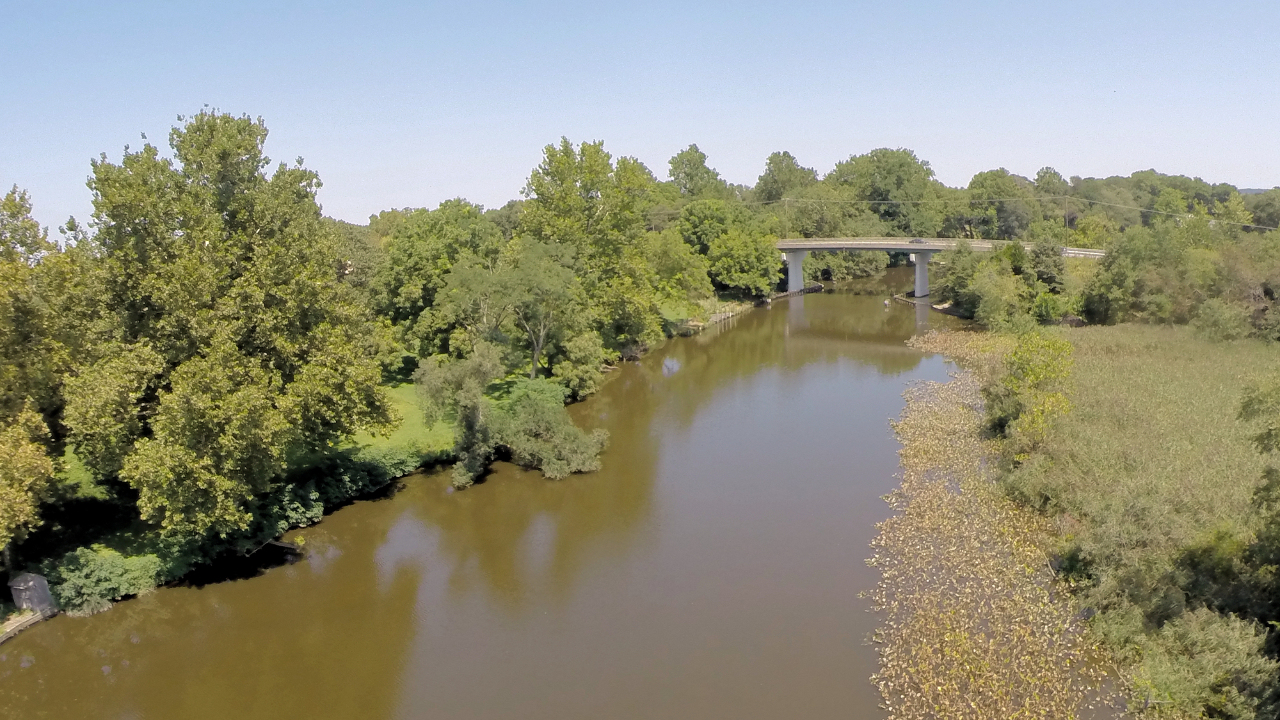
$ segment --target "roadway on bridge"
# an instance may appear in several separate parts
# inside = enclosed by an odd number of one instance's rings
[[[1004,246],[1007,242],[987,240],[970,240],[958,238],[917,238],[866,237],[862,238],[805,238],[780,240],[776,247],[786,255],[788,270],[788,292],[796,292],[804,287],[802,264],[804,256],[811,251],[843,251],[874,250],[912,253],[916,268],[914,291],[915,297],[926,297],[929,293],[928,265],[931,257],[935,252],[953,250],[962,242],[967,243],[974,251],[992,251]],[[1093,249],[1064,247],[1062,251],[1063,256],[1099,259],[1105,256],[1105,251]],[[1023,243],[1023,247],[1030,250],[1032,243]]]
[[[961,242],[967,242],[974,251],[990,251],[1006,245],[1007,241],[973,240],[957,238],[922,238],[918,239],[895,237],[862,237],[858,238],[799,238],[779,240],[776,247],[782,251],[853,250],[879,250],[895,252],[934,252],[952,250]],[[1096,249],[1063,247],[1063,255],[1067,257],[1082,257],[1101,259],[1106,251]],[[1022,243],[1026,249],[1031,250],[1033,243]]]

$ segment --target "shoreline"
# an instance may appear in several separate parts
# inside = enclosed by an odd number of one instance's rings
[[[894,514],[880,524],[869,563],[883,572],[872,599],[883,620],[873,639],[879,647],[879,670],[871,679],[880,691],[889,718],[1067,718],[1117,708],[1117,699],[1104,689],[1108,679],[1096,661],[1103,653],[1073,608],[1063,586],[1049,567],[1051,530],[1044,519],[1007,499],[995,483],[996,442],[983,436],[979,368],[995,355],[996,339],[985,335],[962,338],[933,333],[912,340],[915,348],[944,355],[962,364],[951,381],[914,384],[906,390],[904,414],[892,426],[901,445],[901,484],[886,498]]]

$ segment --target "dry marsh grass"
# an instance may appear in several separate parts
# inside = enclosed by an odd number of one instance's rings
[[[871,561],[883,574],[873,599],[885,618],[875,640],[880,644],[880,671],[873,677],[891,719],[942,718],[1075,718],[1087,709],[1100,676],[1090,659],[1097,653],[1083,623],[1076,616],[1049,568],[1050,533],[1047,521],[1005,497],[994,484],[995,442],[984,437],[979,382],[975,371],[963,371],[949,383],[925,383],[908,389],[903,417],[893,427],[901,442],[902,485],[887,498],[896,514],[881,524]],[[949,354],[971,366],[984,366],[1008,348],[1008,340],[978,333],[946,333],[929,335],[915,343],[923,349]]]
[[[1280,356],[1274,345],[1253,340],[1217,344],[1198,338],[1186,327],[1123,325],[1060,331],[1075,347],[1071,397],[1075,410],[1057,420],[1042,447],[1003,479],[1010,496],[1039,510],[1053,522],[1063,571],[1080,583],[1077,604],[1098,612],[1091,625],[1113,650],[1133,665],[1141,707],[1154,714],[1238,718],[1271,717],[1274,707],[1266,697],[1276,692],[1276,665],[1264,652],[1265,631],[1259,624],[1219,610],[1232,602],[1230,595],[1244,592],[1240,563],[1263,520],[1251,502],[1266,463],[1249,440],[1254,431],[1236,418],[1245,387],[1280,370]]]

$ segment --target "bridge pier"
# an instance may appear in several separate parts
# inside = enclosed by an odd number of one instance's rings
[[[805,285],[803,270],[803,261],[809,251],[805,250],[795,250],[793,251],[785,251],[784,253],[788,267],[787,274],[788,281],[787,286],[787,292],[796,292],[804,289]]]
[[[914,296],[918,298],[929,296],[928,264],[933,251],[917,251],[910,256],[915,265]]]

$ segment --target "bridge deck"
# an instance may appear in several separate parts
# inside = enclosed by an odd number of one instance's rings
[[[860,238],[798,238],[779,240],[776,247],[782,251],[851,250],[878,250],[898,252],[932,252],[953,250],[962,239],[958,238],[922,238],[916,241],[910,238],[878,237],[864,237]],[[1063,255],[1070,257],[1083,257],[1099,259],[1105,255],[1104,250],[1063,247]],[[1000,241],[980,240],[965,240],[974,251],[990,251],[1006,244]],[[1030,249],[1033,244],[1023,243],[1024,247]]]

